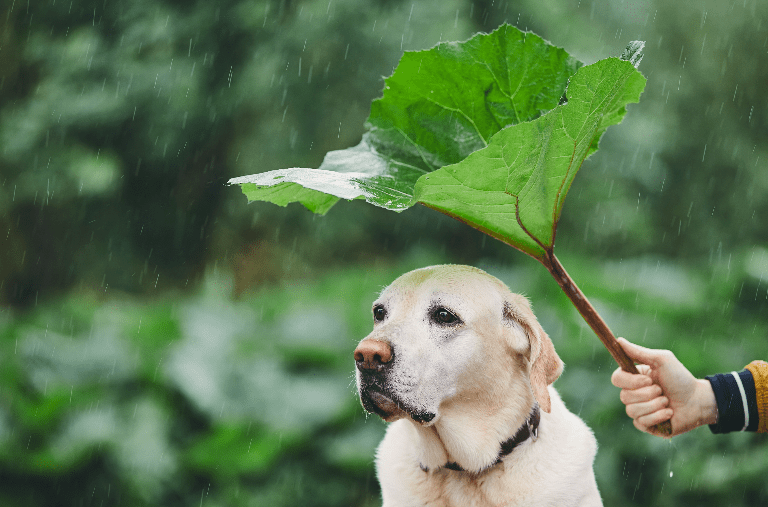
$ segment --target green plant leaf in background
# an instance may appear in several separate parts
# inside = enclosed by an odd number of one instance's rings
[[[399,212],[415,204],[414,188],[419,178],[443,166],[460,162],[473,152],[486,146],[493,135],[503,128],[532,120],[555,107],[563,96],[569,78],[582,64],[569,56],[563,49],[553,46],[536,35],[505,25],[490,34],[479,34],[464,43],[442,43],[427,51],[406,52],[392,76],[386,79],[383,96],[373,102],[367,125],[368,131],[358,146],[328,153],[319,169],[296,168],[273,171],[232,179],[230,184],[239,184],[250,201],[263,200],[284,206],[291,202],[300,202],[313,212],[324,214],[341,198],[348,199],[362,198],[372,204]]]
[[[620,122],[626,111],[625,106],[631,102],[637,102],[645,86],[645,79],[630,62],[616,58],[609,58],[579,69],[571,79],[567,92],[567,102],[533,121],[512,126],[495,134],[487,147],[475,152],[459,163],[444,167],[419,179],[416,185],[415,200],[465,222],[541,260],[552,251],[557,226],[567,192],[582,162],[597,149],[598,141],[607,127]]]

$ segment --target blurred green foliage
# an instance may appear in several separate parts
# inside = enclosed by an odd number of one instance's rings
[[[0,393],[0,503],[11,505],[189,505],[377,505],[377,491],[372,456],[386,426],[377,418],[364,415],[355,394],[351,349],[370,330],[370,304],[379,290],[403,271],[448,260],[444,254],[418,250],[395,264],[332,270],[318,278],[289,281],[261,289],[240,301],[232,300],[233,278],[210,270],[196,293],[141,303],[130,297],[114,297],[102,303],[86,295],[71,297],[63,304],[44,305],[20,318],[5,312],[0,330],[2,389]],[[756,505],[768,499],[764,474],[768,466],[768,443],[761,434],[715,437],[703,428],[666,442],[637,433],[607,379],[616,366],[548,274],[537,266],[505,266],[481,262],[481,266],[533,300],[535,310],[567,366],[556,386],[569,406],[592,426],[601,445],[595,466],[605,505]],[[755,316],[735,318],[730,292],[719,289],[731,274],[721,265],[708,280],[697,271],[646,259],[599,265],[577,257],[567,259],[576,279],[590,281],[585,286],[602,314],[619,329],[653,347],[671,347],[696,375],[726,371],[763,354],[768,322]],[[744,337],[736,348],[728,336]],[[745,499],[735,504],[735,491]]]
[[[600,447],[595,467],[605,505],[759,505],[768,503],[766,439],[761,435],[713,436],[704,428],[666,442],[635,431],[608,379],[615,365],[547,274],[531,260],[457,222],[420,207],[398,215],[358,203],[340,203],[325,217],[315,217],[299,206],[246,205],[238,189],[223,186],[230,177],[283,167],[318,167],[325,152],[357,144],[372,101],[405,49],[424,49],[442,40],[459,40],[506,22],[534,31],[587,63],[619,53],[630,39],[646,40],[646,91],[619,128],[609,131],[572,186],[558,233],[558,256],[616,333],[649,346],[671,348],[697,376],[736,369],[766,354],[768,286],[767,153],[768,4],[760,1],[722,2],[499,1],[267,0],[174,1],[0,0],[0,505],[378,505],[378,488],[371,463],[385,424],[364,414],[355,397],[351,350],[370,329],[370,303],[380,289],[404,271],[439,261],[482,266],[528,296],[567,367],[557,386],[569,407],[594,428]]]

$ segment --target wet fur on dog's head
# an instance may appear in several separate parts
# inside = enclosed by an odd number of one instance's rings
[[[374,304],[374,329],[356,349],[358,390],[364,407],[387,421],[408,418],[423,440],[422,465],[437,468],[452,460],[467,470],[481,470],[493,464],[498,456],[501,443],[510,437],[524,422],[536,400],[544,412],[550,412],[550,399],[547,387],[559,377],[563,366],[549,338],[537,321],[526,298],[511,292],[501,281],[479,269],[467,266],[443,265],[419,269],[402,275],[383,291]]]

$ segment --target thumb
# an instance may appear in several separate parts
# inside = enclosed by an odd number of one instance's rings
[[[631,343],[624,338],[617,338],[620,344],[630,358],[637,362],[649,365],[653,367],[658,366],[664,355],[664,351],[651,349]]]

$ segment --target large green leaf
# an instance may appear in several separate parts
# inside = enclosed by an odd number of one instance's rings
[[[506,128],[493,136],[488,146],[475,152],[459,163],[444,167],[420,178],[416,185],[415,200],[461,220],[541,260],[553,248],[557,224],[567,192],[582,162],[597,149],[598,141],[607,127],[620,122],[626,111],[625,106],[631,102],[637,102],[645,86],[645,79],[630,62],[616,58],[609,58],[579,69],[571,79],[567,92],[567,102],[535,120]]]
[[[284,206],[291,202],[300,202],[315,213],[325,213],[339,198],[352,199],[362,198],[372,204],[400,212],[414,204],[414,186],[420,177],[443,166],[460,162],[473,152],[486,146],[493,135],[504,127],[532,120],[556,106],[563,95],[569,78],[582,65],[562,50],[534,35],[506,25],[490,34],[479,34],[464,43],[442,43],[427,51],[406,52],[392,76],[386,79],[383,97],[373,102],[367,125],[368,130],[360,144],[352,148],[328,153],[319,169],[292,168],[231,179],[230,183],[239,184],[250,201],[263,200]]]

